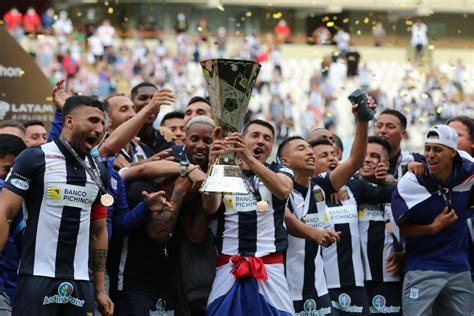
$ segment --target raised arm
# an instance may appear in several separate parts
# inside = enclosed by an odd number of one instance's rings
[[[356,119],[355,135],[349,158],[338,166],[330,175],[331,182],[335,190],[338,190],[349,181],[349,180],[363,164],[367,148],[368,134],[368,121],[361,121]],[[375,104],[372,98],[369,97],[369,108],[375,108]],[[357,105],[355,105],[352,110],[357,119]]]
[[[156,92],[151,101],[140,111],[136,115],[119,126],[112,132],[104,143],[100,146],[99,151],[102,156],[110,157],[115,155],[135,137],[147,120],[150,115],[159,112],[161,106],[166,104],[170,105],[174,103],[175,99],[173,92],[167,88],[163,88]]]

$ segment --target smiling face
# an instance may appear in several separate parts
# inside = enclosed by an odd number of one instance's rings
[[[375,176],[375,169],[380,162],[388,164],[388,153],[383,146],[377,143],[368,143],[367,148],[366,154],[363,165],[359,170],[361,176],[365,178],[371,178]]]
[[[243,136],[247,147],[255,158],[262,163],[265,163],[271,153],[272,149],[273,141],[273,136],[272,132],[269,128],[259,124],[254,123],[248,126],[244,135]]]
[[[163,126],[169,128],[172,134],[173,142],[178,145],[180,145],[184,144],[185,134],[184,127],[184,123],[182,118],[170,118],[163,122]]]
[[[188,128],[185,143],[185,147],[188,158],[192,164],[196,164],[200,166],[202,170],[207,170],[208,159],[210,146],[213,141],[213,137],[212,139],[214,128],[208,124],[196,123],[189,127]]]
[[[184,127],[193,117],[198,116],[204,116],[211,117],[211,109],[210,105],[206,103],[201,101],[197,101],[189,105],[186,109],[184,119]]]
[[[427,162],[430,173],[436,178],[443,181],[447,179],[451,172],[452,168],[453,159],[456,153],[454,150],[446,146],[438,144],[426,143],[425,142],[424,155]]]
[[[115,96],[108,99],[108,111],[110,126],[110,132],[112,131],[135,115],[134,106],[132,102],[128,97],[122,96]]]
[[[382,114],[378,119],[375,125],[374,130],[374,135],[382,137],[388,141],[391,146],[392,150],[393,157],[399,152],[401,142],[406,135],[406,132],[401,123],[399,119],[395,115],[389,114]]]
[[[84,154],[88,154],[92,149],[95,146],[100,142],[104,134],[104,125],[105,123],[104,114],[100,109],[90,106],[79,106],[73,110],[66,116],[64,124],[65,127],[71,130],[71,134],[69,142],[74,148]]]
[[[281,154],[281,160],[283,164],[287,165],[294,171],[296,175],[300,174],[300,175],[309,177],[313,175],[315,167],[315,158],[314,153],[310,145],[305,141],[301,139],[296,139],[289,142],[284,149]]]

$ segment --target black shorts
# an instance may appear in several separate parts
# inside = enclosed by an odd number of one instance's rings
[[[126,291],[121,291],[114,299],[115,308],[114,315],[119,316],[134,316],[149,315],[170,316],[174,314],[172,305],[164,299],[143,291],[131,290]]]
[[[373,282],[367,281],[366,286],[368,294],[370,310],[370,313],[375,315],[378,314],[401,315],[402,286],[402,282]]]
[[[298,316],[300,312],[303,315],[334,315],[334,309],[329,294],[318,297],[306,298],[300,301],[293,301],[295,311]]]
[[[89,281],[82,281],[63,279],[58,279],[45,277],[24,275],[18,275],[15,301],[13,307],[13,315],[24,316],[24,315],[33,316],[58,316],[93,315],[95,308],[95,291],[93,282]]]
[[[365,287],[343,287],[345,288],[333,289],[329,289],[329,293],[334,307],[338,315],[349,315],[347,316],[361,315],[368,316],[369,314],[368,296],[367,291]]]

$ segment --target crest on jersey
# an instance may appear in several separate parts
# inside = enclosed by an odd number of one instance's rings
[[[315,189],[317,190],[313,190],[313,195],[317,203],[318,202],[324,201],[324,194],[321,189]]]

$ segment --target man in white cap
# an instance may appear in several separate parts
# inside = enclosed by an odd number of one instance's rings
[[[394,217],[400,228],[400,233],[406,237],[406,249],[405,276],[403,284],[402,309],[404,315],[439,315],[470,315],[473,307],[473,291],[467,252],[468,248],[468,228],[465,220],[471,215],[472,207],[469,211],[468,201],[474,181],[474,164],[472,159],[460,156],[457,151],[457,132],[447,125],[438,125],[431,128],[426,137],[423,163],[426,169],[426,175],[417,178],[413,173],[406,173],[399,182],[392,198],[392,208]]]

